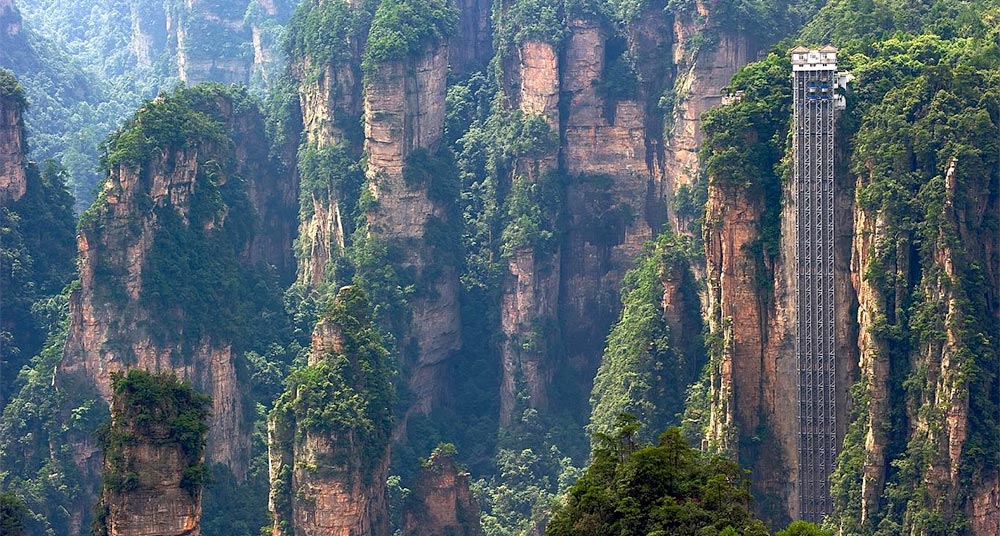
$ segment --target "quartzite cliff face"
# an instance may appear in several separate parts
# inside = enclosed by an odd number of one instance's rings
[[[5,204],[19,200],[26,193],[27,187],[26,168],[27,164],[26,147],[24,136],[24,124],[22,116],[24,105],[24,98],[12,76],[3,73],[5,84],[9,83],[11,88],[0,88],[0,198]],[[0,4],[0,17],[4,17],[4,6]],[[13,8],[10,4],[6,8]]]
[[[280,236],[281,227],[265,231],[268,213],[283,212],[280,200],[295,196],[279,194],[291,185],[268,159],[262,116],[245,98],[210,89],[184,91],[147,104],[126,128],[137,129],[152,147],[114,162],[97,203],[84,215],[78,237],[80,286],[70,297],[70,328],[63,359],[56,374],[57,385],[81,385],[111,402],[111,374],[130,368],[173,372],[216,400],[209,425],[207,461],[226,465],[240,481],[248,471],[252,409],[247,400],[249,386],[242,355],[247,339],[224,326],[236,327],[249,319],[231,317],[248,296],[225,294],[235,288],[221,281],[222,271],[233,274],[267,273],[266,265],[288,267],[291,236]],[[164,114],[182,114],[184,121],[199,113],[205,132],[168,133],[162,130]],[[93,475],[96,447],[90,438],[80,438],[76,462],[83,473]],[[113,149],[126,152],[135,148],[123,142]],[[192,137],[170,142],[170,134]]]
[[[207,430],[205,421],[211,402],[208,397],[198,394],[188,385],[181,383],[172,374],[158,375],[135,370],[129,373],[115,376],[111,409],[111,422],[101,433],[104,455],[102,491],[93,533],[102,536],[196,536],[200,535],[201,501],[204,466],[202,456],[204,436]]]
[[[524,247],[510,253],[502,301],[503,360],[504,374],[501,396],[501,419],[509,423],[516,392],[522,390],[533,407],[546,408],[553,380],[586,396],[603,348],[605,335],[620,311],[618,293],[622,277],[646,242],[668,222],[679,232],[690,233],[691,215],[676,214],[672,208],[674,193],[682,186],[692,190],[699,175],[697,152],[702,137],[697,121],[701,113],[722,102],[721,92],[731,76],[757,53],[749,39],[740,32],[725,30],[714,21],[712,7],[698,4],[698,15],[650,9],[635,14],[619,34],[606,23],[587,17],[568,18],[561,44],[529,39],[513,46],[504,63],[505,95],[513,108],[528,116],[542,116],[559,142],[549,153],[520,159],[513,169],[513,182],[536,182],[546,171],[558,173],[565,180],[562,213],[545,215],[559,222],[559,245],[542,251]],[[695,48],[690,42],[695,34],[708,31],[720,36],[717,43]],[[546,348],[544,340],[565,340],[565,349]],[[675,95],[665,109],[661,95]]]
[[[365,145],[367,186],[374,200],[374,207],[367,215],[369,239],[382,240],[400,255],[395,268],[417,282],[417,291],[408,300],[409,317],[401,346],[404,350],[407,381],[415,399],[410,411],[428,414],[446,394],[447,379],[444,375],[444,364],[460,346],[457,266],[437,261],[429,236],[433,229],[455,224],[453,206],[457,200],[435,198],[434,181],[448,181],[449,177],[435,177],[432,170],[422,168],[435,158],[443,135],[445,111],[444,100],[448,67],[448,48],[443,45],[429,45],[424,53],[380,64],[365,87]]]

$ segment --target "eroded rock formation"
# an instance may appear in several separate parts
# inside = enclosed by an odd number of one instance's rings
[[[407,536],[438,536],[442,535],[465,536],[482,536],[483,532],[480,523],[480,510],[469,488],[469,474],[459,468],[453,454],[438,448],[425,463],[418,480],[413,489],[412,499],[408,502],[403,514],[402,535]]]
[[[294,196],[293,184],[279,174],[267,155],[263,119],[246,95],[230,94],[218,87],[189,89],[158,99],[140,110],[124,131],[147,139],[147,146],[113,145],[115,153],[104,188],[94,206],[83,216],[78,239],[80,284],[70,297],[70,325],[65,351],[54,381],[61,386],[76,385],[97,392],[107,403],[111,401],[111,374],[131,368],[173,372],[216,400],[209,423],[207,460],[227,467],[242,481],[248,468],[253,409],[247,399],[249,384],[242,361],[256,318],[239,312],[250,300],[263,305],[268,299],[252,287],[268,278],[269,266],[290,269],[291,225],[267,227],[271,219],[286,219],[291,208],[282,204]],[[92,473],[96,447],[88,437],[80,437],[75,459],[84,474]],[[164,131],[164,117],[180,117],[199,131]],[[281,312],[280,303],[274,297],[273,312]]]
[[[201,456],[206,428],[204,420],[209,410],[210,400],[170,375],[152,375],[134,370],[129,373],[115,376],[110,426],[101,433],[104,448],[103,485],[95,533],[104,536],[198,536],[200,532],[202,482],[205,470]]]
[[[339,291],[332,312],[318,323],[314,331],[308,367],[291,378],[288,390],[277,403],[268,425],[271,490],[270,501],[274,536],[387,536],[389,532],[386,486],[389,464],[393,401],[388,359],[369,316],[367,299],[358,287],[345,287]],[[323,378],[325,383],[317,383],[315,378]]]
[[[22,114],[25,105],[23,94],[12,76],[3,71],[0,75],[0,124],[0,200],[6,204],[20,199],[26,192],[27,186],[26,167],[27,163],[24,136],[24,124]],[[7,9],[13,9],[12,5],[8,4]],[[0,11],[0,17],[5,17],[4,13]],[[0,5],[0,10],[5,8]]]
[[[434,176],[441,168],[434,166],[444,129],[444,99],[448,66],[446,45],[429,45],[424,53],[381,64],[372,75],[365,92],[365,144],[367,186],[374,200],[374,207],[367,215],[369,239],[383,241],[400,256],[395,265],[400,273],[408,274],[417,285],[416,293],[408,299],[409,317],[402,346],[408,367],[407,381],[415,399],[409,410],[426,415],[445,395],[444,363],[460,346],[457,266],[435,260],[434,230],[455,224],[454,199],[441,198],[439,191],[448,186],[436,184],[458,178]]]

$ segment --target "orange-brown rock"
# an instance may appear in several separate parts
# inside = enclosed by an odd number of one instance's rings
[[[526,395],[530,407],[547,409],[549,388],[555,367],[548,350],[558,318],[560,271],[559,250],[541,252],[532,247],[523,247],[509,253],[502,291],[500,323],[503,336],[501,346],[500,423],[508,426],[514,417],[515,405],[521,391]],[[505,73],[509,87],[507,97],[526,116],[543,118],[552,132],[557,132],[560,124],[559,95],[560,91],[559,58],[555,47],[549,43],[538,41],[526,41],[515,48],[514,60],[508,62]],[[519,158],[514,164],[511,181],[515,183],[537,183],[545,173],[554,170],[559,162],[555,150],[543,155]],[[551,219],[557,215],[545,215]]]
[[[403,513],[403,521],[402,532],[403,536],[439,536],[443,535],[464,536],[481,536],[483,532],[480,522],[480,511],[478,505],[469,488],[469,474],[459,468],[452,455],[437,448],[425,463]]]
[[[228,96],[218,95],[205,102],[205,111],[234,142],[224,143],[203,139],[186,140],[186,147],[158,147],[147,161],[135,165],[123,163],[110,171],[99,198],[84,220],[78,236],[80,286],[70,296],[70,324],[63,358],[54,377],[57,386],[80,385],[99,394],[106,402],[111,400],[111,374],[135,367],[151,371],[172,371],[215,400],[210,420],[206,456],[208,462],[226,465],[240,481],[245,477],[249,463],[252,408],[248,402],[249,382],[241,371],[242,340],[229,340],[207,325],[193,326],[181,320],[165,331],[160,325],[164,317],[183,319],[190,314],[183,302],[167,314],[143,289],[154,244],[163,234],[164,217],[183,226],[190,226],[193,198],[210,184],[201,177],[210,172],[218,188],[241,176],[238,188],[246,204],[223,207],[203,222],[206,241],[222,230],[228,220],[252,222],[240,230],[241,243],[234,246],[235,262],[244,267],[271,265],[290,271],[291,225],[262,228],[263,224],[288,212],[289,181],[276,172],[268,160],[262,115],[253,106],[236,109]],[[96,448],[87,438],[81,438],[76,463],[90,478]],[[199,331],[198,337],[186,332],[187,328]],[[231,169],[218,162],[233,162]]]
[[[664,162],[667,190],[671,196],[683,185],[690,186],[697,180],[699,172],[698,150],[703,139],[700,124],[701,115],[722,103],[722,91],[737,71],[755,58],[757,49],[744,32],[721,28],[716,19],[718,15],[712,0],[697,0],[695,14],[676,14],[673,26],[672,59],[676,69],[676,80],[673,87],[674,99],[669,120],[670,129],[665,140],[665,157]],[[719,35],[719,43],[712,45],[694,46],[692,41],[709,32]],[[670,206],[671,221],[678,230],[686,232],[687,222],[678,217]]]
[[[964,172],[956,158],[948,163],[944,173],[944,201],[936,234],[920,256],[921,271],[914,271],[917,252],[898,241],[880,211],[859,206],[855,212],[855,234],[852,267],[859,300],[858,315],[861,376],[867,406],[861,422],[864,433],[864,456],[861,472],[860,525],[870,524],[883,514],[889,465],[894,463],[889,454],[891,435],[901,433],[885,425],[893,420],[893,412],[905,412],[907,421],[906,439],[913,444],[925,446],[920,459],[912,469],[922,481],[921,502],[911,502],[907,508],[923,508],[947,522],[963,514],[975,536],[995,535],[1000,528],[1000,469],[985,466],[971,482],[962,476],[970,433],[976,425],[971,419],[970,389],[967,379],[969,334],[962,328],[974,313],[955,282],[961,280],[960,270],[969,263],[981,267],[988,279],[999,277],[996,229],[983,227],[987,213],[998,210],[996,199],[984,194],[986,181],[958,177]],[[911,394],[904,408],[890,398],[898,380],[892,376],[897,365],[879,325],[894,322],[901,305],[912,292],[922,297],[925,308],[933,307],[933,317],[926,319],[938,333],[932,337],[923,337],[909,352],[910,366],[919,367],[920,374],[909,377]],[[874,263],[882,263],[879,269],[893,275],[890,288],[878,287],[870,274]],[[995,301],[995,288],[986,288],[986,302]],[[981,246],[974,248],[955,247],[973,241]],[[869,180],[862,174],[858,179],[859,188]],[[963,195],[955,194],[962,179]],[[914,525],[911,534],[924,534]]]
[[[96,524],[103,536],[198,536],[200,532],[202,484],[188,482],[190,469],[200,467],[201,459],[191,459],[192,453],[188,452],[171,427],[179,411],[207,411],[207,406],[175,407],[150,407],[149,400],[132,398],[116,389],[111,409],[111,422],[104,464],[104,483],[99,508],[102,512]],[[147,414],[142,422],[136,416],[137,407]],[[115,435],[129,437],[128,441],[116,439]]]
[[[390,459],[390,421],[359,423],[355,422],[316,422],[316,416],[309,422],[300,421],[297,417],[329,410],[317,405],[316,394],[305,394],[294,384],[276,405],[268,424],[269,470],[271,486],[269,508],[273,515],[273,536],[388,536],[389,530],[386,484]],[[336,366],[337,381],[344,382],[336,391],[324,395],[334,397],[335,403],[352,404],[336,397],[364,397],[372,394],[365,389],[390,389],[388,366],[367,361],[374,356],[359,354],[358,328],[373,332],[370,320],[356,316],[348,320],[352,325],[340,325],[335,317],[323,317],[314,329],[308,362],[310,366]],[[340,305],[346,292],[353,292],[352,286],[340,289],[337,299]],[[384,399],[367,399],[364,404],[392,404]],[[390,408],[375,407],[374,412],[389,412]],[[354,418],[368,418],[372,414],[366,409],[364,415]],[[312,369],[322,375],[324,368]],[[389,359],[380,355],[374,359]]]
[[[431,197],[430,184],[412,184],[403,178],[407,157],[420,149],[432,155],[440,146],[444,125],[444,99],[447,74],[447,46],[427,46],[423,54],[384,63],[372,75],[365,92],[365,146],[368,186],[376,205],[368,214],[368,231],[371,236],[399,249],[402,257],[396,265],[397,270],[414,273],[420,289],[408,302],[410,318],[406,326],[402,347],[415,347],[414,355],[403,356],[410,363],[409,386],[415,398],[409,412],[428,414],[445,394],[446,379],[443,375],[446,361],[460,346],[458,276],[456,267],[435,262],[431,245],[424,239],[428,228],[436,222],[446,222],[452,217],[448,203]]]
[[[292,73],[299,81],[299,103],[302,113],[304,141],[313,149],[339,148],[352,159],[360,160],[364,139],[357,126],[363,111],[361,60],[362,56],[363,37],[356,33],[350,33],[346,45],[351,61],[324,63],[325,59],[305,56],[294,58],[291,64]],[[344,213],[343,200],[344,192],[339,192],[330,184],[324,194],[311,193],[301,209],[298,237],[299,258],[297,281],[308,288],[318,288],[330,278],[329,267],[342,253],[353,230],[349,220],[353,215]],[[352,4],[352,9],[361,8]]]

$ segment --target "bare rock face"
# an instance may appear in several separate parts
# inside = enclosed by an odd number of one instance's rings
[[[440,146],[444,125],[444,100],[447,70],[447,46],[429,46],[424,54],[381,64],[373,75],[365,90],[365,147],[368,187],[376,203],[368,215],[368,229],[370,236],[398,249],[403,258],[395,265],[402,272],[412,273],[420,288],[408,301],[410,316],[402,347],[414,347],[412,354],[404,356],[411,368],[407,380],[415,399],[410,411],[426,415],[445,394],[444,364],[460,346],[458,275],[454,266],[435,262],[433,249],[427,238],[428,228],[448,221],[454,216],[449,212],[450,200],[434,199],[429,176],[426,183],[418,184],[404,178],[410,165],[419,166],[407,159],[418,150],[431,159]],[[426,269],[434,264],[434,271]]]
[[[306,55],[292,58],[291,71],[299,81],[299,102],[302,113],[304,139],[309,149],[317,151],[340,150],[352,160],[360,160],[364,141],[363,134],[357,126],[364,109],[362,75],[360,67],[364,43],[361,33],[349,33],[345,49],[349,60],[325,64],[326,58],[312,58]],[[310,193],[300,209],[300,227],[298,233],[299,258],[297,282],[308,288],[318,288],[329,279],[328,267],[342,253],[352,231],[350,221],[353,215],[346,212],[343,202],[346,193],[335,190],[330,184],[324,191]],[[322,3],[313,2],[311,9],[322,9]],[[360,9],[361,5],[352,5],[350,9]]]
[[[403,514],[402,536],[438,536],[443,535],[466,536],[482,536],[479,507],[469,488],[469,475],[458,467],[452,455],[436,449],[424,466]]]
[[[384,536],[389,534],[384,486],[389,464],[388,447],[381,453],[362,450],[355,438],[347,439],[348,452],[343,452],[343,442],[309,433],[303,440],[295,440],[291,437],[295,432],[283,427],[285,423],[272,421],[269,430],[271,449],[272,484],[277,479],[288,478],[297,493],[296,497],[289,499],[272,491],[272,511],[276,512],[273,532],[274,536]],[[360,456],[380,456],[373,472],[367,473],[361,469]],[[291,517],[286,520],[274,505],[283,500],[290,501]],[[287,442],[295,443],[291,451],[283,451],[277,446]],[[329,460],[340,457],[344,462],[331,465]],[[295,468],[283,473],[281,467],[292,467],[293,463]]]
[[[647,109],[638,99],[615,97],[599,89],[608,71],[606,60],[609,38],[605,29],[595,23],[583,20],[571,20],[560,71],[560,89],[567,113],[562,119],[563,141],[560,156],[569,179],[566,188],[566,210],[569,223],[563,251],[560,284],[560,313],[570,366],[583,378],[592,378],[599,362],[605,335],[619,313],[619,291],[622,278],[662,220],[663,171],[655,158],[650,158],[653,143],[647,136]]]
[[[493,37],[491,31],[490,10],[491,2],[484,0],[457,0],[456,5],[459,16],[457,30],[448,47],[449,55],[449,63],[454,73],[463,76],[484,67],[492,55],[492,43]]]
[[[24,124],[22,114],[25,99],[13,85],[13,77],[9,77],[12,86],[8,95],[4,89],[0,88],[0,201],[7,203],[19,200],[27,192],[27,177],[26,172],[27,160],[25,156]],[[4,18],[3,6],[0,6],[0,21]],[[8,3],[8,9],[13,9],[12,5]],[[5,83],[8,77],[4,77]]]
[[[184,464],[181,449],[176,445],[159,445],[154,442],[167,440],[166,436],[139,443],[128,451],[130,462],[141,469],[137,477],[136,488],[126,492],[106,492],[104,500],[108,507],[107,536],[198,536],[200,532],[201,502],[200,493],[194,495],[181,488]]]
[[[509,253],[501,300],[501,330],[504,336],[501,346],[502,376],[500,392],[500,423],[505,426],[511,423],[519,390],[528,395],[528,404],[535,408],[548,408],[548,393],[555,365],[548,356],[548,340],[555,336],[550,329],[558,323],[560,268],[560,253],[558,249],[543,252],[529,246]],[[508,63],[506,71],[509,75],[509,97],[522,113],[529,117],[541,117],[548,125],[551,132],[558,132],[560,121],[559,95],[560,91],[559,58],[555,47],[549,43],[538,41],[526,41],[516,48],[515,59]],[[517,159],[511,181],[525,185],[537,184],[545,173],[555,171],[559,160],[554,150],[545,154]]]
[[[697,15],[687,14],[677,15],[674,20],[672,49],[673,63],[676,67],[673,103],[668,123],[670,128],[665,141],[664,162],[667,190],[671,196],[682,186],[691,186],[699,176],[698,150],[703,139],[700,126],[700,117],[707,111],[722,103],[722,90],[741,67],[754,60],[758,50],[744,33],[721,29],[716,21],[714,3],[709,0],[697,0]],[[719,34],[719,42],[713,46],[692,47],[692,40],[707,32]],[[686,232],[686,222],[668,205],[672,224],[682,232]]]
[[[289,17],[294,6],[287,0],[221,2],[210,2],[203,0],[190,0],[170,5],[151,3],[129,3],[131,34],[128,46],[133,55],[136,67],[145,72],[157,68],[157,63],[168,60],[173,67],[173,75],[190,85],[209,81],[240,84],[259,83],[265,87],[275,80],[282,66],[283,59],[278,50],[273,28]]]

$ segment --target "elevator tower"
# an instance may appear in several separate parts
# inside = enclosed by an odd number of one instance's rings
[[[828,480],[835,466],[838,447],[837,434],[834,277],[834,173],[835,114],[845,103],[836,90],[844,78],[837,73],[837,48],[826,46],[817,50],[798,47],[791,51],[794,90],[793,143],[793,193],[797,213],[795,263],[796,336],[795,347],[798,368],[799,482],[800,518],[818,523],[833,510]]]

